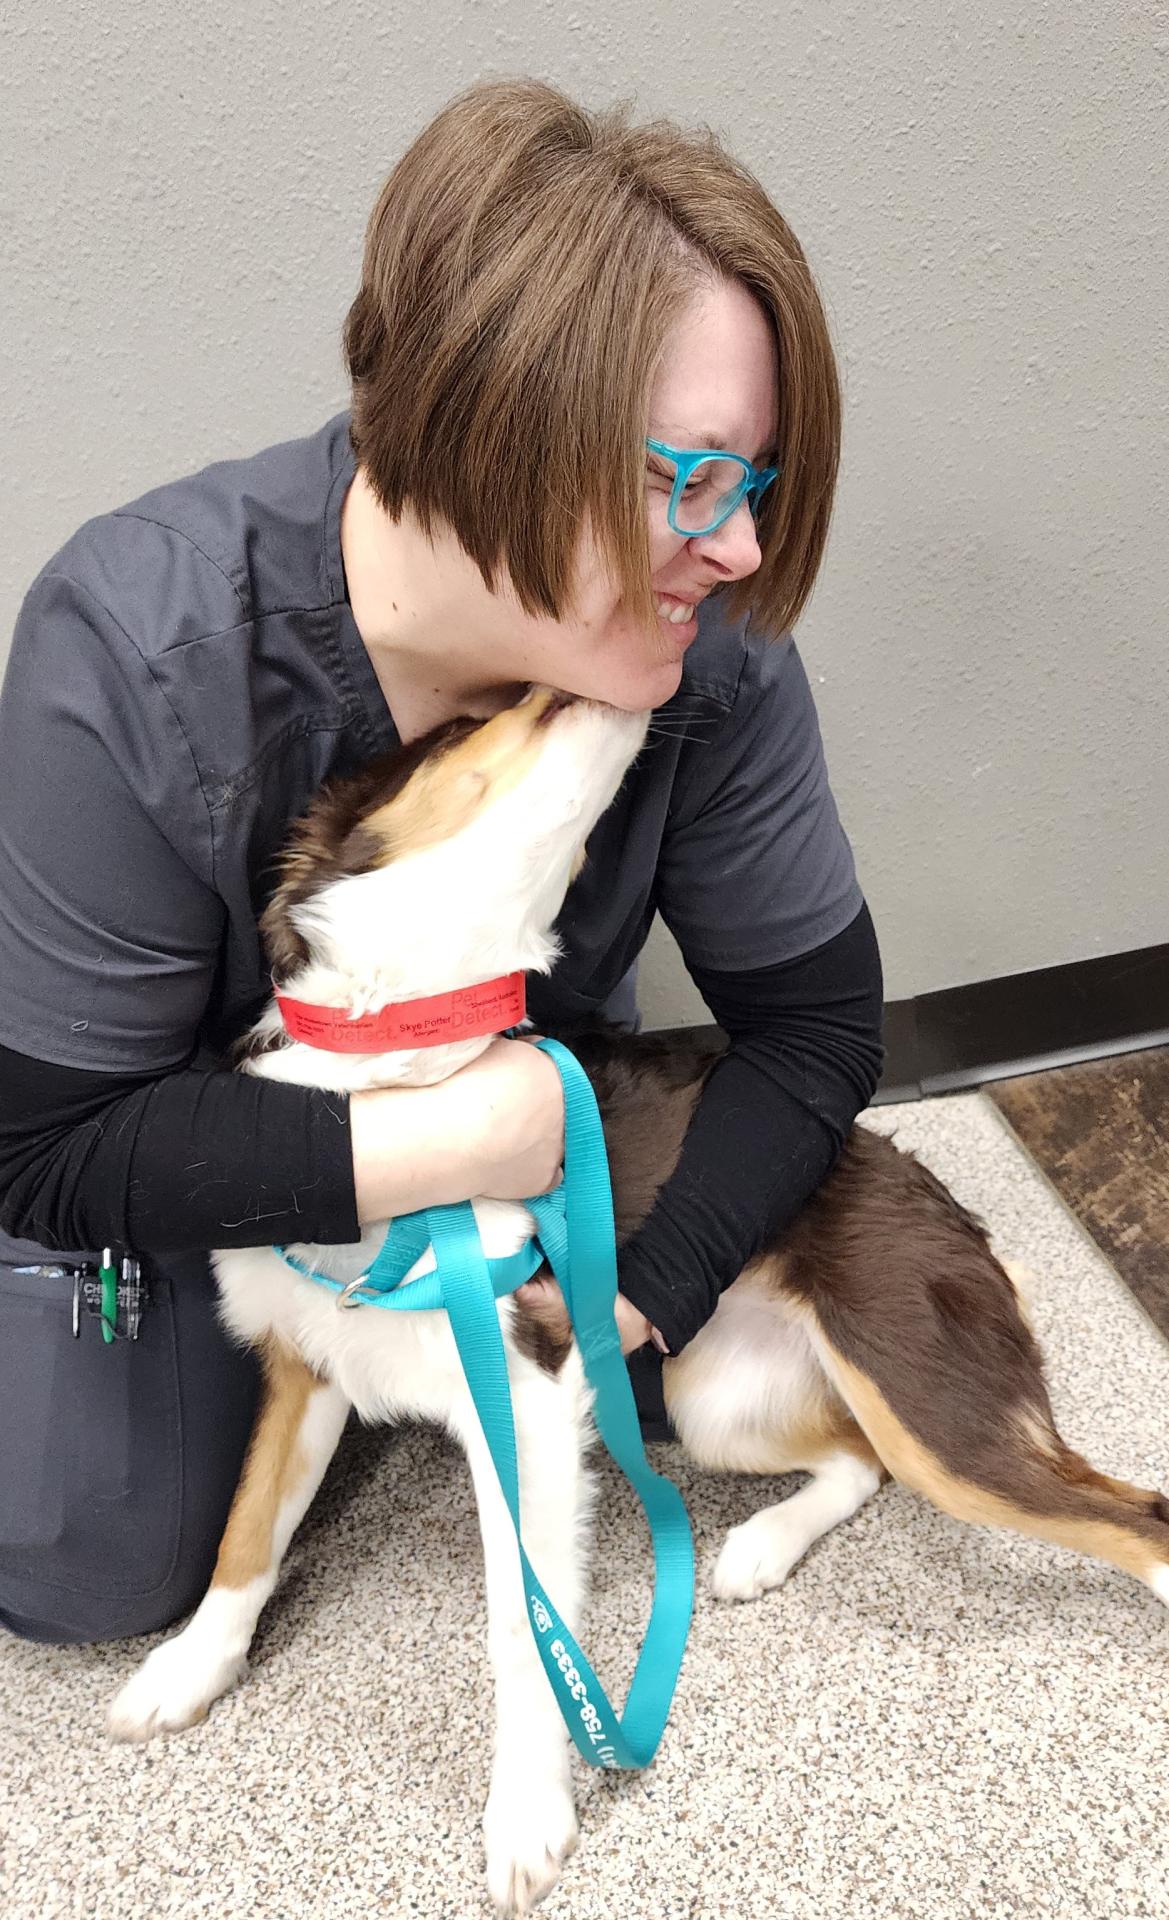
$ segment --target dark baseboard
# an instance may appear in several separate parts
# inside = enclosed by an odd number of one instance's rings
[[[884,1014],[885,1069],[873,1104],[888,1104],[974,1088],[991,1081],[1169,1043],[1169,944],[1039,969],[886,1003]]]
[[[887,1004],[885,1011],[886,1066],[875,1101],[884,1103],[973,1088],[990,1081],[1165,1044],[1169,1037],[1169,944],[1124,953],[1107,955],[962,986]]]

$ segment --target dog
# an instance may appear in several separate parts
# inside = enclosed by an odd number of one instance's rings
[[[1095,1471],[1058,1436],[1019,1283],[992,1253],[986,1230],[909,1151],[858,1125],[820,1189],[723,1294],[715,1314],[680,1354],[662,1361],[665,1403],[679,1440],[703,1468],[812,1476],[795,1494],[731,1530],[712,1570],[715,1595],[745,1601],[781,1584],[813,1542],[857,1511],[890,1474],[962,1520],[1010,1527],[1116,1563],[1169,1603],[1169,1501]],[[466,1449],[476,1493],[485,1558],[496,1724],[491,1783],[483,1819],[489,1891],[501,1912],[525,1913],[550,1889],[578,1838],[567,1734],[529,1633],[511,1525],[444,1312],[338,1311],[335,1294],[261,1247],[214,1254],[223,1323],[262,1355],[263,1397],[208,1594],[180,1632],[154,1649],[110,1705],[111,1734],[131,1740],[194,1724],[236,1681],[290,1539],[316,1491],[352,1406],[368,1423],[417,1416],[443,1423]],[[553,926],[593,828],[644,742],[649,719],[538,687],[488,721],[456,720],[321,793],[292,835],[263,928],[276,977],[288,997],[357,1014],[519,970],[548,973],[558,952]],[[573,1340],[549,1336],[538,1315],[510,1296],[497,1302],[513,1394],[525,1546],[570,1629],[579,1633],[589,1521],[590,1394]],[[618,1244],[636,1231],[673,1168],[703,1083],[726,1045],[719,1037],[631,1035],[608,1029],[572,1040],[598,1098],[610,1161]],[[331,1051],[290,1038],[274,999],[241,1045],[241,1070],[332,1089],[426,1085],[458,1071],[490,1044],[490,1034],[367,1054]],[[295,1257],[346,1285],[367,1271],[384,1238],[384,1221],[351,1245],[293,1247]],[[516,1252],[534,1225],[523,1204],[477,1199],[474,1210],[488,1257]],[[405,1284],[434,1264],[427,1254]]]

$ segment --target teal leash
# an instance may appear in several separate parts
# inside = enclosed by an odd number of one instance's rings
[[[537,1221],[536,1237],[516,1255],[487,1261],[469,1201],[398,1217],[369,1272],[346,1287],[275,1248],[290,1266],[351,1301],[400,1310],[445,1308],[516,1535],[531,1631],[567,1728],[583,1757],[602,1769],[647,1767],[660,1744],[682,1661],[693,1607],[694,1553],[688,1517],[678,1488],[649,1467],[614,1314],[617,1274],[611,1186],[599,1113],[587,1076],[569,1049],[545,1037],[535,1042],[558,1066],[565,1093],[565,1179],[555,1191],[524,1202]],[[559,1282],[594,1398],[593,1414],[601,1439],[637,1494],[651,1531],[655,1564],[654,1598],[649,1622],[621,1717],[612,1707],[591,1665],[535,1574],[523,1546],[514,1424],[503,1340],[495,1301],[531,1278],[546,1258]],[[437,1269],[401,1289],[403,1276],[432,1244]]]

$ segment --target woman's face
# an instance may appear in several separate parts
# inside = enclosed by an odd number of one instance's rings
[[[694,448],[709,434],[722,449],[743,454],[757,466],[771,465],[778,425],[778,354],[773,328],[762,306],[741,282],[725,280],[695,298],[668,339],[650,401],[650,435],[678,448]],[[676,625],[661,613],[651,633],[636,623],[617,584],[602,563],[586,523],[578,548],[578,592],[574,605],[561,621],[521,615],[512,636],[522,650],[524,667],[515,677],[537,681],[632,711],[655,707],[669,698],[679,685],[684,653],[698,633],[695,615]],[[760,564],[761,554],[747,500],[714,533],[686,538],[670,529],[667,514],[671,481],[650,471],[647,454],[646,492],[652,581],[662,609],[696,605],[713,587],[749,576]]]
[[[489,592],[478,567],[447,527],[425,536],[408,511],[393,522],[381,511],[360,468],[342,506],[341,548],[356,621],[396,713],[413,703],[415,726],[455,713],[488,714],[534,681],[638,713],[666,702],[679,686],[684,653],[698,633],[695,616],[673,624],[667,610],[695,606],[713,588],[746,577],[762,560],[747,500],[711,534],[685,537],[668,526],[669,481],[646,450],[646,496],[651,579],[663,611],[648,631],[636,621],[620,584],[601,560],[586,516],[576,551],[576,594],[563,618],[525,612],[505,574]],[[745,456],[757,466],[771,465],[778,424],[778,353],[772,326],[760,303],[739,281],[723,279],[693,299],[667,340],[650,398],[649,436],[684,450],[706,442]]]

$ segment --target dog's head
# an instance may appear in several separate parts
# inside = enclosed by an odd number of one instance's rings
[[[520,703],[484,721],[455,719],[348,780],[327,784],[293,833],[283,859],[279,885],[261,923],[275,977],[289,994],[365,1012],[389,1002],[428,995],[515,970],[548,972],[559,952],[552,929],[593,827],[615,795],[645,736],[649,718],[534,686]]]

